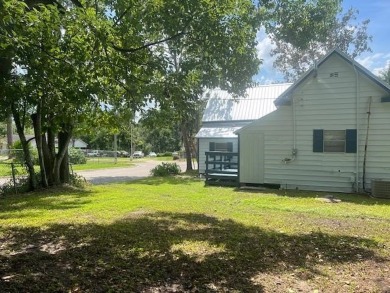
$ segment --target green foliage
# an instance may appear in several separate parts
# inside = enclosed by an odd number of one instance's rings
[[[0,123],[0,140],[2,136],[3,138],[7,133],[7,127],[6,123]]]
[[[379,76],[381,79],[389,84],[390,84],[390,65],[387,65],[385,69],[382,70],[379,74]]]
[[[69,148],[69,162],[72,164],[86,164],[87,160],[85,155],[83,151],[81,149],[73,148]]]
[[[167,163],[163,162],[162,164],[158,165],[154,168],[151,171],[151,175],[157,177],[163,177],[173,175],[178,175],[181,171],[180,166],[175,163]]]
[[[278,14],[280,18],[277,23],[284,25],[268,26],[267,30],[275,47],[271,52],[271,56],[275,56],[274,66],[283,73],[287,81],[294,81],[313,65],[324,53],[336,48],[340,50],[354,58],[365,52],[370,52],[369,42],[372,41],[372,37],[367,33],[369,20],[365,20],[360,23],[357,22],[358,11],[352,8],[343,14],[340,1],[326,0],[318,1],[305,1],[285,2],[281,5],[287,5],[286,10],[279,10]]]
[[[14,162],[24,164],[25,162],[25,158],[21,142],[19,139],[12,144],[10,152],[10,156],[14,159]],[[29,151],[31,155],[33,164],[38,166],[39,162],[38,153],[37,149],[32,147],[31,143],[29,143],[28,148],[29,146]]]
[[[70,174],[70,185],[79,188],[85,188],[88,184],[85,178],[84,177],[77,174]]]
[[[162,153],[158,153],[157,156],[158,157],[172,157],[172,152],[166,152]]]

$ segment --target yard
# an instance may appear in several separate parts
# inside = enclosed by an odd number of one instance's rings
[[[84,190],[67,189],[0,198],[0,292],[228,292],[390,292],[390,202],[358,195],[333,195],[342,202],[331,203],[324,199],[325,195],[317,192],[279,191],[239,191],[232,188],[204,187],[203,182],[190,178],[153,178],[122,184],[91,186]]]

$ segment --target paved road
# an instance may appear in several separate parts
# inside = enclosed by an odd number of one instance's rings
[[[135,162],[137,166],[124,168],[118,168],[104,169],[94,170],[76,171],[74,172],[84,177],[85,179],[93,184],[102,184],[114,182],[122,182],[135,180],[144,178],[150,176],[150,170],[163,162],[158,161],[154,161],[150,160],[150,161]],[[186,170],[186,161],[175,161],[180,167],[182,171]],[[11,177],[6,178],[0,178],[0,186],[9,181]]]
[[[157,165],[163,163],[159,161],[154,161],[150,161],[136,162],[136,166],[133,167],[92,170],[80,171],[74,172],[84,177],[85,179],[93,184],[102,184],[114,182],[122,182],[135,180],[144,178],[150,176],[150,170],[154,168]],[[176,162],[181,168],[182,172],[186,170],[186,162],[181,160],[180,162]]]

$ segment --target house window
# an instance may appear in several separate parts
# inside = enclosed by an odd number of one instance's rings
[[[342,152],[349,153],[356,153],[357,149],[357,133],[356,129],[338,130],[332,130],[315,129],[313,132],[313,152],[323,152],[332,153],[336,152],[338,153]]]
[[[345,130],[324,130],[323,135],[324,152],[345,152],[346,136]]]
[[[209,146],[209,150],[211,151],[228,152],[232,152],[233,150],[233,143],[231,142],[210,142]]]

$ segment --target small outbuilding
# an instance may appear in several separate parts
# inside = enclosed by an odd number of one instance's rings
[[[236,131],[239,137],[239,181],[241,185],[252,184],[274,184],[286,189],[294,189],[341,192],[353,192],[372,189],[372,184],[380,186],[380,182],[387,184],[390,179],[390,86],[382,81],[361,65],[337,49],[329,53],[274,101],[276,110]],[[388,186],[390,194],[390,182]]]
[[[199,173],[205,173],[206,167],[206,157],[205,153],[210,151],[221,152],[238,152],[238,138],[235,132],[244,126],[269,113],[276,109],[274,103],[275,99],[291,85],[289,82],[284,84],[278,84],[262,85],[250,88],[246,92],[245,96],[235,98],[227,92],[217,89],[206,91],[204,98],[208,100],[202,119],[202,127],[196,136],[198,143],[198,151]]]

